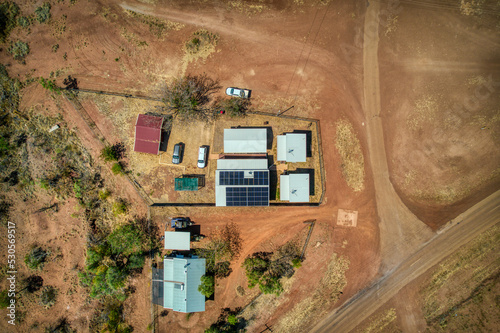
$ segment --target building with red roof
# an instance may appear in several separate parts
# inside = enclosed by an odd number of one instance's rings
[[[150,115],[139,114],[136,122],[135,129],[135,138],[134,151],[138,152],[154,154],[158,155],[161,139],[161,130],[164,118]]]

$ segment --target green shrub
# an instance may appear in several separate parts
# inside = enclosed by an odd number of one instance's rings
[[[58,48],[59,50],[59,44],[54,44],[52,47],[52,52],[55,52],[53,53],[57,52]]]
[[[48,190],[49,188],[49,181],[46,179],[41,179],[40,182],[40,187],[43,189]]]
[[[201,284],[199,285],[198,290],[201,294],[208,298],[214,293],[215,288],[215,284],[214,277],[212,276],[203,275],[200,280],[201,280]]]
[[[57,86],[55,80],[40,78],[39,81],[40,84],[46,89],[50,91],[60,95],[61,93],[61,88]]]
[[[232,98],[223,100],[218,102],[215,109],[222,109],[224,112],[232,117],[240,117],[245,115],[249,108],[251,104],[249,99],[238,98],[234,97]]]
[[[233,314],[232,314],[227,317],[227,322],[231,325],[233,326],[237,324],[238,322],[238,321],[237,317]]]
[[[118,175],[122,175],[124,173],[123,169],[123,165],[122,167],[121,163],[117,162],[118,163],[114,163],[111,170],[112,170],[113,174]]]
[[[118,152],[115,148],[115,146],[105,146],[101,151],[101,156],[106,162],[113,161],[118,161],[120,157]]]
[[[8,290],[3,290],[5,291],[0,292],[0,308],[6,309],[4,308],[6,308],[11,304],[10,301],[11,298],[8,295]]]
[[[114,203],[113,206],[113,214],[116,216],[123,214],[124,214],[127,212],[128,208],[127,202],[121,199],[120,199]]]
[[[30,50],[29,46],[27,43],[17,40],[19,41],[17,41],[13,43],[12,41],[10,47],[8,48],[8,52],[12,55],[15,60],[22,60],[29,54]]]
[[[40,23],[46,23],[50,20],[51,16],[50,9],[51,11],[51,6],[49,2],[44,2],[41,6],[35,9],[35,14],[36,20]]]
[[[99,192],[99,198],[102,200],[106,200],[111,194],[111,192],[107,189],[105,189]]]
[[[74,184],[73,189],[75,196],[75,198],[79,199],[82,198],[82,191],[81,182],[80,180],[76,180]]]
[[[144,233],[137,225],[133,224],[126,224],[121,226],[116,229],[107,237],[107,241],[111,248],[112,253],[120,253],[127,256],[142,253],[143,251],[146,240]]]
[[[53,306],[55,304],[57,297],[57,293],[58,295],[57,289],[51,286],[47,286],[42,289],[42,291],[40,295],[40,302],[45,308],[49,308]]]
[[[24,259],[24,261],[28,268],[35,270],[39,269],[41,270],[49,254],[46,250],[45,252],[41,247],[34,247],[31,251],[27,253]]]
[[[22,17],[18,17],[17,22],[18,25],[24,28],[26,28],[30,26],[30,22],[31,23],[29,18],[24,16],[20,16]]]
[[[301,266],[301,259],[299,258],[294,258],[292,261],[292,266],[295,268],[300,268]]]
[[[12,29],[15,28],[17,23],[16,18],[18,15],[20,10],[17,4],[13,2],[4,2],[0,4],[0,42],[5,42],[9,35]]]

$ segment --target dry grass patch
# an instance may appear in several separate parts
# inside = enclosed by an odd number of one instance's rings
[[[276,332],[297,332],[304,331],[306,327],[310,327],[310,323],[314,318],[318,318],[328,311],[328,306],[338,300],[340,293],[346,285],[347,281],[345,277],[345,273],[349,266],[349,261],[345,256],[337,257],[337,254],[334,254],[331,259],[320,285],[313,295],[305,299],[296,305],[291,311],[286,314],[274,328]]]
[[[370,317],[368,325],[362,329],[358,330],[358,332],[363,333],[376,333],[401,332],[397,327],[394,322],[397,317],[395,308],[391,308],[378,315]]]
[[[187,68],[187,67],[190,62],[194,62],[201,58],[202,60],[206,60],[210,54],[214,53],[219,39],[219,35],[211,33],[204,29],[200,29],[193,33],[192,37],[184,44],[184,48],[185,54],[183,58],[183,74]]]
[[[364,189],[364,178],[365,174],[364,169],[364,158],[361,150],[361,146],[352,126],[353,125],[346,120],[341,120],[336,123],[336,140],[335,144],[341,158],[341,164],[342,174],[348,185],[356,192],[358,192]]]
[[[438,320],[439,317],[449,311],[449,309],[455,309],[466,299],[471,295],[471,291],[475,290],[479,286],[490,277],[494,275],[498,272],[500,264],[500,226],[497,225],[479,236],[469,245],[458,252],[439,266],[433,274],[429,282],[422,288],[421,292],[424,302],[423,312],[428,323]]]
[[[136,19],[142,23],[149,26],[150,32],[160,40],[164,40],[164,38],[169,31],[177,31],[185,27],[185,25],[181,23],[164,20],[155,17],[150,15],[141,14],[130,10],[126,10],[127,15]]]
[[[415,130],[422,128],[423,124],[433,121],[436,115],[438,108],[437,102],[435,97],[431,96],[423,96],[415,102],[415,106],[412,112],[408,116],[407,121],[407,125],[410,129]]]

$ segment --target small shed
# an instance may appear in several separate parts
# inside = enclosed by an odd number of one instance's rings
[[[307,155],[306,146],[307,142],[305,133],[289,133],[277,136],[277,161],[296,162],[306,162],[306,153]]]
[[[134,151],[138,152],[154,154],[158,155],[161,141],[161,131],[163,123],[163,119],[164,118],[150,115],[139,114],[136,122],[135,129],[135,136]]]
[[[224,153],[267,153],[267,128],[232,128],[230,129],[224,129]]]
[[[165,235],[164,242],[165,246],[163,247],[168,250],[190,250],[190,232],[173,232],[165,231]]]
[[[192,178],[175,178],[175,191],[197,191],[199,186],[199,178],[194,177]]]
[[[284,201],[295,202],[311,202],[309,197],[310,193],[310,174],[290,174],[288,175],[280,175],[280,200]]]

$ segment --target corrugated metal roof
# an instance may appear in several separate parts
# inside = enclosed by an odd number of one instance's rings
[[[306,162],[306,133],[288,133],[283,136],[278,136],[277,145],[277,150],[278,154],[277,159],[278,161],[297,162]]]
[[[170,232],[166,231],[165,233],[165,237],[164,241],[165,245],[165,249],[172,250],[190,250],[190,232]]]
[[[139,114],[137,119],[135,127],[135,138],[134,151],[139,152],[155,154],[159,154],[159,149],[161,138],[161,129],[164,118],[148,115]]]
[[[277,138],[277,161],[286,161],[286,135],[278,135]]]
[[[267,128],[237,128],[235,129],[224,129],[224,153],[267,153]]]
[[[310,200],[309,196],[310,192],[309,174],[291,174],[287,175],[280,175],[280,200],[287,200],[290,202],[309,202]]]
[[[262,169],[267,170],[268,168],[268,159],[218,159],[217,162],[217,169],[220,170],[258,170]]]
[[[205,259],[181,258],[164,258],[164,307],[175,311],[184,313],[205,311],[205,297],[198,291],[198,287],[201,283],[200,279],[205,273]]]
[[[280,200],[284,201],[288,201],[289,199],[289,180],[288,175],[281,175],[280,178]]]

